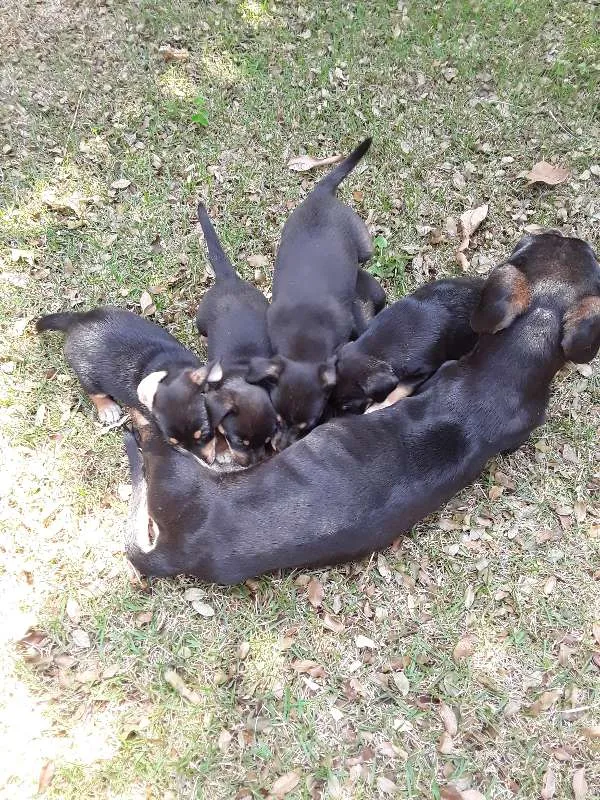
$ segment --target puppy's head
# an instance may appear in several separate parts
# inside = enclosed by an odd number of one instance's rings
[[[161,433],[170,444],[186,449],[209,463],[214,460],[214,430],[210,422],[203,391],[208,371],[206,367],[193,368],[175,368],[150,374],[141,381],[137,391],[139,400],[151,413]]]
[[[212,425],[226,438],[233,460],[242,467],[250,466],[264,459],[271,449],[271,442],[275,438],[278,428],[277,416],[266,390],[261,386],[248,384],[241,375],[225,379],[219,388],[207,392],[206,399]]]
[[[495,333],[509,327],[514,320],[531,308],[543,308],[559,315],[562,323],[560,347],[565,358],[578,363],[586,363],[592,360],[600,348],[600,265],[591,247],[583,240],[563,236],[556,231],[527,236],[520,240],[507,262],[494,269],[484,285],[481,300],[471,319],[472,328],[478,333]]]
[[[369,404],[382,402],[398,384],[398,378],[390,366],[385,362],[357,351],[352,345],[346,345],[340,351],[336,367],[337,375],[337,381],[331,395],[330,402],[336,410],[342,413],[363,413]]]
[[[336,382],[335,357],[321,363],[294,361],[278,355],[270,359],[256,358],[251,361],[246,378],[248,382],[264,385],[268,388],[272,404],[279,417],[280,429],[274,442],[275,449],[281,450],[288,446],[317,425],[322,417],[330,394]]]

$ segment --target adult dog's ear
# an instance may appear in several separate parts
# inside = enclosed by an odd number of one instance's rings
[[[531,296],[529,283],[521,271],[511,264],[505,264],[494,269],[484,285],[480,301],[471,318],[471,326],[477,334],[495,333],[506,328],[520,315],[528,308]]]
[[[585,298],[566,312],[563,321],[564,325],[561,345],[566,358],[576,363],[588,363],[595,357],[600,348],[600,297],[591,296]]]
[[[330,358],[325,362],[319,366],[319,379],[321,384],[324,389],[330,389],[334,387],[337,381],[336,367],[337,359],[335,356]]]
[[[206,394],[206,402],[212,427],[216,428],[229,413],[237,413],[237,407],[231,397],[224,396],[218,392],[210,392]]]
[[[251,359],[245,379],[249,383],[255,384],[270,383],[276,383],[283,372],[284,364],[280,357],[275,356],[272,358],[256,357]]]
[[[153,406],[155,395],[159,384],[168,373],[165,371],[157,371],[150,374],[143,378],[137,388],[137,393],[140,403],[151,411]]]

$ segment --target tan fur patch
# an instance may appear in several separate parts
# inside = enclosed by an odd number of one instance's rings
[[[564,319],[564,324],[565,332],[568,332],[585,320],[600,314],[600,297],[589,296],[585,298],[566,312]]]
[[[529,282],[522,272],[510,264],[506,266],[507,273],[506,278],[510,282],[512,291],[511,304],[511,313],[517,316],[523,313],[528,307],[531,300],[531,294]]]
[[[414,386],[410,385],[406,385],[399,383],[393,391],[381,402],[372,404],[365,412],[367,414],[392,406],[398,401],[407,397],[413,392]]]

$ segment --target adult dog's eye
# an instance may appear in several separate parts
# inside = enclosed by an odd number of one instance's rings
[[[169,443],[175,446],[179,444],[179,440],[173,437],[169,437],[168,440]]]
[[[307,422],[301,422],[303,423],[299,423],[297,427],[298,427],[299,430],[304,430],[307,428],[308,424]]]

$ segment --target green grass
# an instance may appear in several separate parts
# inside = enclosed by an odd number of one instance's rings
[[[207,201],[225,245],[243,274],[253,278],[248,256],[265,255],[267,287],[282,224],[317,177],[287,171],[286,160],[305,151],[319,157],[348,151],[367,134],[375,136],[371,152],[341,190],[381,239],[372,265],[393,298],[425,280],[457,272],[452,236],[432,247],[423,226],[446,229],[446,219],[487,201],[490,213],[468,252],[472,270],[482,273],[505,256],[528,223],[559,226],[599,245],[598,176],[578,177],[598,162],[600,45],[597,4],[522,0],[398,4],[394,2],[271,4],[267,2],[42,4],[26,1],[7,4],[0,39],[4,103],[0,126],[0,419],[5,443],[0,450],[0,593],[3,604],[0,797],[31,797],[46,761],[56,768],[45,794],[52,798],[264,798],[278,777],[295,769],[301,779],[289,798],[377,798],[382,777],[395,781],[398,798],[438,798],[447,783],[493,798],[539,798],[546,769],[556,772],[556,798],[571,797],[574,770],[584,766],[590,799],[600,792],[598,745],[584,730],[600,723],[599,675],[591,624],[598,619],[600,398],[597,362],[590,374],[569,368],[558,376],[547,422],[518,453],[494,461],[478,481],[382,557],[314,573],[325,588],[324,610],[312,609],[299,573],[264,577],[240,588],[200,587],[215,616],[201,618],[184,596],[189,580],[155,581],[146,592],[130,583],[122,550],[126,472],[119,433],[100,430],[55,338],[38,339],[27,322],[42,312],[109,302],[139,310],[140,293],[154,286],[157,320],[194,347],[193,312],[208,283],[204,250],[192,218],[198,196]],[[570,168],[571,181],[557,188],[527,187],[521,174],[542,158]],[[441,702],[452,707],[459,723],[452,754],[439,753]],[[80,216],[43,205],[45,191],[85,197]],[[163,678],[172,667],[200,697],[197,706],[184,701]],[[48,634],[39,654],[13,646],[30,625]],[[556,689],[562,694],[536,718],[526,711],[542,693]],[[157,48],[167,44],[190,51],[189,61],[165,63]],[[295,672],[292,663],[308,658],[324,668],[321,678]],[[456,662],[453,648],[467,635],[474,654]],[[492,500],[499,470],[514,485]],[[193,121],[198,97],[205,98],[206,127]],[[337,634],[322,625],[326,612],[345,623]],[[10,259],[14,248],[32,252],[35,264]],[[91,647],[77,648],[73,631],[87,631]],[[359,634],[373,639],[375,650],[357,648]],[[131,181],[126,189],[110,189],[119,177]]]

